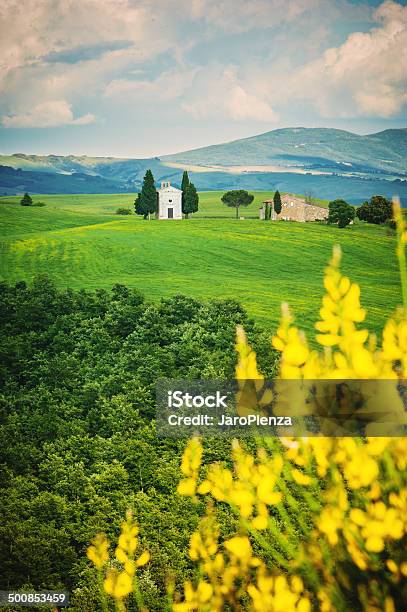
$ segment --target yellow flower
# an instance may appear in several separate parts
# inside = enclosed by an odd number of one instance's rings
[[[226,541],[224,545],[228,552],[235,557],[241,561],[248,561],[252,555],[252,548],[248,538],[245,536],[236,536]]]
[[[365,543],[366,548],[369,552],[373,552],[377,553],[382,551],[384,547],[384,542],[382,538],[377,535],[373,535],[368,537]]]
[[[122,564],[123,570],[115,568],[109,569],[103,582],[103,587],[106,592],[117,600],[121,610],[123,605],[121,600],[133,591],[133,580],[137,567],[144,565],[148,562],[150,557],[147,551],[143,552],[135,562],[134,555],[138,545],[138,526],[134,523],[132,512],[128,511],[126,515],[126,521],[122,522],[120,535],[118,539],[118,545],[115,550],[115,556],[118,562]],[[109,561],[109,544],[104,534],[99,534],[93,541],[92,545],[88,548],[87,555],[90,558],[99,570]]]
[[[210,512],[208,512],[204,519],[202,519],[199,525],[199,530],[193,533],[190,539],[189,555],[192,560],[197,560],[201,559],[206,561],[217,553],[218,547],[219,528]]]
[[[132,515],[131,511],[127,511],[126,521],[122,523],[121,528],[121,533],[118,540],[118,545],[121,550],[126,554],[131,556],[135,551],[137,547],[138,543],[137,534],[138,536],[138,527],[133,522]]]
[[[267,574],[261,566],[258,574],[256,584],[250,584],[246,589],[252,600],[253,611],[262,612],[286,612],[287,610],[295,612],[310,612],[311,608],[311,604],[309,598],[305,595],[302,580],[297,576],[292,577],[290,584],[284,575],[280,575],[274,576]]]
[[[293,469],[292,471],[292,475],[296,483],[300,485],[304,485],[306,486],[310,484],[311,484],[312,480],[309,476],[297,469]]]
[[[407,312],[399,309],[394,318],[389,320],[386,324],[383,333],[382,351],[381,356],[384,362],[390,362],[393,366],[396,365],[399,371],[400,377],[407,377]]]
[[[189,441],[182,457],[181,470],[184,475],[188,477],[196,477],[198,471],[199,471],[201,463],[203,450],[199,438],[195,437]]]
[[[121,548],[119,547],[117,547],[115,553],[116,559],[121,563],[125,563],[128,559],[126,552]]]
[[[139,567],[143,566],[148,563],[150,559],[150,555],[148,551],[144,551],[136,561],[136,566]]]
[[[181,464],[181,471],[186,478],[183,479],[179,482],[177,490],[178,494],[185,496],[194,496],[197,488],[197,481],[201,464],[203,451],[200,439],[194,436],[188,443],[184,451]]]
[[[396,612],[393,599],[389,596],[388,595],[385,599],[385,609],[384,607],[385,612]]]
[[[345,464],[344,467],[344,475],[349,485],[352,489],[356,489],[369,486],[374,481],[378,475],[378,467],[376,461],[371,457],[367,453],[363,448],[361,448],[353,454]]]
[[[116,570],[110,570],[107,575],[106,579],[104,581],[104,588],[107,593],[113,597],[117,599],[121,599],[125,597],[132,592],[132,578],[126,571],[120,572]]]
[[[344,523],[344,514],[339,508],[335,507],[331,507],[327,506],[323,510],[318,521],[319,530],[326,535],[328,540],[331,545],[334,545],[338,543],[339,538],[337,533],[339,529],[341,529]]]
[[[257,496],[260,501],[268,505],[273,505],[277,504],[282,500],[282,496],[281,492],[277,492],[273,491],[275,484],[275,478],[269,476],[265,476],[260,482],[257,487]]]
[[[174,604],[172,608],[174,612],[191,612],[197,610],[208,612],[219,612],[221,609],[213,596],[214,594],[212,585],[207,582],[200,580],[195,591],[190,582],[186,582],[184,586],[185,600],[184,602]]]
[[[182,495],[183,496],[192,496],[195,494],[196,488],[196,482],[193,478],[189,478],[187,479],[183,479],[179,482],[177,490],[178,494]]]
[[[264,377],[260,374],[257,368],[256,354],[248,344],[246,334],[241,326],[237,326],[237,338],[236,347],[239,357],[238,363],[236,367],[236,380],[263,380]]]
[[[268,525],[268,521],[267,516],[259,515],[255,517],[254,517],[251,524],[252,524],[253,528],[258,530],[262,530],[266,529]]]
[[[198,593],[199,601],[203,603],[207,602],[210,598],[212,594],[213,590],[211,585],[205,582],[201,581],[198,586],[197,593]]]
[[[87,550],[87,557],[93,562],[97,569],[101,569],[105,565],[109,558],[109,543],[105,535],[106,534],[98,534],[94,539],[91,546]]]
[[[350,518],[356,525],[361,526],[365,525],[366,523],[366,516],[364,512],[360,509],[356,508],[352,508],[350,512]]]

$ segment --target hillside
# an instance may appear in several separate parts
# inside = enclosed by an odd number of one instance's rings
[[[37,193],[115,193],[128,190],[118,180],[105,178],[98,175],[87,174],[82,172],[76,172],[69,175],[63,173],[40,171],[26,171],[6,166],[0,166],[0,194],[5,195],[26,192]]]
[[[0,156],[0,193],[8,195],[30,191],[34,193],[133,193],[139,191],[147,167],[152,170],[157,183],[167,179],[179,187],[183,169],[187,169],[195,185],[201,190],[208,190],[241,188],[260,190],[277,189],[288,192],[305,193],[328,200],[341,197],[354,204],[359,204],[376,193],[389,197],[397,193],[405,206],[407,202],[407,129],[388,130],[367,136],[360,136],[347,131],[324,128],[286,128],[252,137],[166,156],[143,159],[125,159],[109,157],[65,156],[52,155],[42,156],[19,154]]]
[[[198,299],[221,298],[238,299],[250,315],[272,327],[276,326],[279,318],[281,301],[288,301],[299,318],[303,327],[313,334],[313,324],[322,293],[322,271],[331,253],[333,245],[340,242],[344,253],[343,267],[345,272],[361,285],[364,305],[369,309],[368,325],[379,333],[384,320],[401,300],[394,248],[394,239],[388,236],[384,227],[357,224],[345,230],[318,224],[277,223],[271,224],[256,220],[258,204],[268,193],[256,194],[256,202],[245,210],[246,222],[233,220],[234,211],[222,205],[219,193],[202,193],[200,217],[180,222],[144,221],[136,216],[120,217],[113,214],[118,206],[132,207],[132,199],[129,195],[103,196],[47,196],[43,198],[47,205],[43,208],[26,208],[19,206],[17,198],[0,198],[1,265],[0,278],[12,282],[24,279],[30,282],[36,274],[48,274],[60,287],[87,288],[109,288],[116,283],[122,283],[138,289],[153,300],[181,293]]]
[[[363,136],[342,130],[325,128],[303,128],[299,127],[274,130],[260,135],[223,144],[206,147],[163,157],[162,160],[185,164],[193,164],[205,166],[262,166],[275,165],[282,169],[289,168],[347,173],[380,174],[407,176],[406,152],[407,148],[407,129],[389,130],[375,134]]]
[[[369,135],[368,138],[375,141],[379,141],[397,152],[401,156],[404,158],[404,174],[407,170],[407,165],[406,161],[407,157],[407,128],[402,129],[389,129],[373,134]]]

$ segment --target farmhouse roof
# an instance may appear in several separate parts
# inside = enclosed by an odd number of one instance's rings
[[[299,204],[303,205],[317,208],[321,208],[322,210],[326,210],[325,207],[320,206],[316,204],[312,204],[305,201],[305,199],[294,196],[290,194],[285,194],[281,196],[282,202],[283,204],[289,202],[293,202],[293,203],[298,205]],[[272,199],[268,199],[261,202],[264,204],[273,204],[274,200]]]

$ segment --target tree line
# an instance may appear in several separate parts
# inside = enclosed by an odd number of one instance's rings
[[[356,217],[360,220],[373,224],[382,224],[387,223],[392,224],[392,205],[391,201],[384,197],[379,195],[371,196],[370,201],[366,201],[360,206],[355,208],[342,199],[333,200],[329,204],[329,209],[328,224],[338,224],[338,227],[343,228],[350,224]]]
[[[348,226],[356,217],[360,220],[373,224],[382,224],[387,223],[393,227],[392,214],[392,204],[390,200],[380,195],[375,195],[356,208],[342,199],[336,199],[329,202],[327,224],[335,224],[342,228]],[[141,215],[145,220],[158,213],[158,193],[155,186],[155,181],[152,171],[148,169],[144,177],[142,187],[135,200],[134,207],[136,214]],[[199,206],[199,196],[194,184],[189,179],[188,172],[184,170],[181,183],[182,197],[182,212],[187,220],[192,213],[198,212]],[[253,202],[254,196],[246,191],[246,190],[228,190],[221,198],[221,202],[227,206],[236,210],[236,219],[238,219],[241,206],[246,207]],[[282,208],[282,202],[280,193],[277,189],[273,196],[273,202],[265,202],[264,220],[271,220],[273,209],[276,215],[280,215]],[[26,207],[35,206],[40,207],[46,205],[42,202],[34,202],[30,194],[25,193],[20,201],[21,205]],[[124,215],[130,215],[132,210],[125,208],[118,208],[115,214]]]

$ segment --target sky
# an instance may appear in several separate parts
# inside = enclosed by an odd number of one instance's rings
[[[405,1],[345,0],[0,0],[0,153],[11,153],[107,156],[142,158],[161,155],[237,139],[285,127],[334,127],[363,134],[407,125],[407,5]]]

